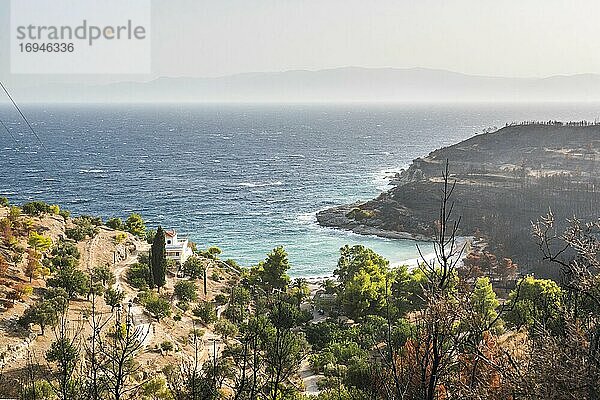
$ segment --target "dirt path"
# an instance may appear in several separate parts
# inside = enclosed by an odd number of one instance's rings
[[[128,268],[132,265],[136,263],[138,258],[139,253],[139,249],[136,245],[136,250],[129,255],[126,260],[121,261],[116,264],[113,272],[115,276],[115,284],[116,288],[125,292],[126,298],[133,298],[137,295],[137,290],[133,288],[128,284],[127,284],[124,276]]]
[[[309,361],[306,359],[301,362],[300,368],[298,372],[304,384],[305,390],[304,394],[309,395],[319,395],[320,391],[317,384],[318,380],[323,376],[316,375],[311,369]]]
[[[83,243],[83,246],[78,246],[81,253],[80,268],[85,270],[90,271],[95,267],[112,263],[115,249],[115,231],[103,227],[99,227],[98,234]]]
[[[129,308],[138,337],[142,340],[143,347],[148,346],[153,337],[154,330],[152,326],[153,320],[145,314],[141,305],[134,303],[134,300],[137,295],[137,290],[132,287],[126,282],[125,275],[129,267],[137,262],[139,253],[147,250],[147,246],[138,242],[134,242],[136,248],[126,259],[115,264],[113,272],[115,276],[115,288],[122,291],[126,294],[123,303],[124,307]]]
[[[100,235],[104,232],[100,231],[100,232],[88,241],[85,245],[84,250],[82,253],[83,262],[81,262],[83,269],[90,271],[93,269],[98,258],[97,254],[97,250],[98,244],[100,240]]]

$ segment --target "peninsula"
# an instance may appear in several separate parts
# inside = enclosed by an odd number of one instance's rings
[[[551,211],[560,227],[575,216],[583,220],[595,220],[600,195],[598,175],[600,164],[600,125],[583,121],[566,123],[550,121],[508,124],[497,131],[477,135],[454,145],[436,150],[424,157],[415,159],[409,168],[396,175],[392,182],[393,187],[373,200],[349,205],[342,205],[319,212],[316,217],[320,225],[350,230],[362,234],[373,234],[384,237],[420,239],[433,236],[437,220],[439,200],[442,182],[440,176],[448,160],[452,180],[456,182],[454,193],[454,213],[461,216],[461,235],[481,237],[497,255],[511,258],[534,272],[541,253],[531,235],[531,223]]]

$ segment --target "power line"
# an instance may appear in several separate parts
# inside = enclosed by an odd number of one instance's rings
[[[19,143],[16,139],[15,137],[5,124],[3,120],[1,119],[0,118],[0,123],[6,131],[8,134],[17,145],[19,145]]]
[[[39,143],[41,148],[47,153],[49,161],[54,165],[57,171],[59,170],[55,159],[52,154],[47,148],[27,118],[16,103],[4,84],[0,80],[0,85],[5,93],[12,103],[14,107],[18,112],[21,117],[26,123],[29,129]],[[13,139],[16,143],[16,140],[4,122],[0,121],[5,129]],[[35,164],[28,152],[25,152],[26,156],[32,164]]]
[[[9,135],[18,147],[14,148],[17,150],[20,155],[21,153],[19,150],[20,143],[13,134],[2,119],[0,119],[0,123],[4,129]],[[31,164],[34,165],[34,161],[30,155],[26,150],[22,153],[25,154]]]
[[[0,80],[0,85],[8,97],[11,101],[13,105],[19,113],[22,118],[26,123],[30,130],[36,138],[37,140],[40,144],[43,149],[49,154],[50,154],[48,150],[38,135],[35,131],[30,123],[21,110],[8,91],[2,82]]]

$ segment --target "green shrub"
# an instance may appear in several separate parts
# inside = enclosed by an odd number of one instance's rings
[[[170,303],[166,298],[157,296],[154,292],[146,291],[142,297],[140,293],[141,302],[145,308],[150,314],[154,315],[159,322],[163,318],[171,315],[171,307]]]
[[[69,218],[70,218],[70,211],[62,209],[61,211],[60,209],[59,215],[63,217],[65,220]]]
[[[116,244],[120,244],[124,242],[126,240],[127,236],[125,233],[121,232],[115,235],[114,242]]]
[[[180,300],[184,302],[195,301],[198,297],[196,284],[192,281],[178,281],[174,287],[174,293],[176,297]]]
[[[185,275],[193,279],[198,279],[203,278],[204,273],[206,265],[199,258],[195,256],[191,256],[183,263],[182,269]]]
[[[74,267],[66,267],[59,269],[55,275],[47,280],[47,287],[63,288],[68,294],[70,298],[74,298],[77,295],[86,295],[90,289],[90,277],[84,272]]]
[[[174,348],[174,346],[172,342],[170,341],[163,341],[160,346],[163,351],[168,352],[173,350]]]
[[[202,338],[204,335],[206,330],[197,328],[189,331],[188,338],[189,341],[192,343],[195,335],[197,340]]]
[[[74,227],[66,229],[65,233],[68,238],[73,240],[80,241],[84,240],[89,237],[89,238],[93,238],[97,235],[99,231],[98,226],[102,224],[102,220],[97,217],[85,216],[81,216],[73,219]]]
[[[226,319],[221,319],[215,323],[215,332],[220,335],[225,339],[232,338],[238,334],[238,329],[236,325]]]
[[[217,282],[221,280],[222,278],[220,271],[219,272],[217,269],[213,270],[211,277],[212,280]]]
[[[52,385],[48,382],[44,380],[36,381],[35,385],[28,385],[21,387],[19,395],[19,400],[38,399],[47,399],[49,400],[56,399],[55,391]]]
[[[216,295],[214,299],[217,304],[221,305],[226,304],[229,300],[229,296],[225,295],[227,294],[220,293]]]
[[[21,215],[21,210],[19,207],[15,206],[10,206],[8,215],[8,219],[13,222],[15,222]]]
[[[353,208],[346,216],[350,219],[355,219],[353,220],[360,221],[366,219],[372,218],[375,216],[375,212],[371,210],[365,210],[358,208]]]
[[[78,217],[77,218],[79,219],[89,221],[90,224],[96,226],[96,227],[101,226],[103,225],[103,221],[101,217],[89,215],[82,215]]]
[[[194,316],[198,317],[200,320],[206,324],[209,324],[215,322],[217,318],[216,309],[213,303],[205,301],[201,301],[203,302],[199,302],[195,309],[193,311]]]
[[[108,227],[117,230],[124,230],[124,224],[121,218],[111,218],[107,221],[106,226]]]
[[[147,229],[145,234],[146,240],[148,244],[152,244],[155,238],[156,234],[156,230],[154,229]]]
[[[33,216],[38,216],[42,214],[50,212],[50,207],[47,203],[40,201],[35,201],[31,202],[25,203],[22,207],[23,212],[28,215]]]
[[[53,248],[50,254],[50,257],[44,260],[44,261],[53,273],[64,268],[75,267],[78,265],[80,257],[80,253],[75,245],[71,242],[60,238]]]
[[[134,264],[127,270],[126,275],[127,282],[132,286],[140,290],[144,290],[149,288],[150,276],[150,270],[148,264],[140,262]]]
[[[125,222],[124,228],[130,233],[141,238],[146,238],[146,227],[143,219],[140,214],[133,213],[129,216]]]
[[[177,303],[177,307],[183,311],[186,312],[191,308],[189,303],[185,301],[181,301]]]

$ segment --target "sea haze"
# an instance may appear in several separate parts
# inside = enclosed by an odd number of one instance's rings
[[[0,109],[0,115],[11,131],[13,138],[4,130],[0,136],[0,194],[17,203],[37,199],[59,204],[75,213],[125,217],[132,212],[140,212],[153,227],[158,224],[187,233],[202,247],[217,245],[224,250],[223,258],[232,258],[244,265],[256,264],[273,246],[282,245],[289,251],[293,276],[322,276],[332,274],[340,249],[343,244],[365,244],[395,263],[417,257],[416,242],[368,237],[318,227],[313,216],[316,211],[330,206],[373,198],[385,188],[387,175],[435,149],[467,138],[489,127],[502,126],[507,122],[532,119],[593,120],[600,116],[598,104],[552,104],[371,105],[193,105],[41,105],[26,104],[21,106],[41,139],[41,144],[19,118],[18,114],[5,103]],[[424,252],[431,247],[424,243]]]

